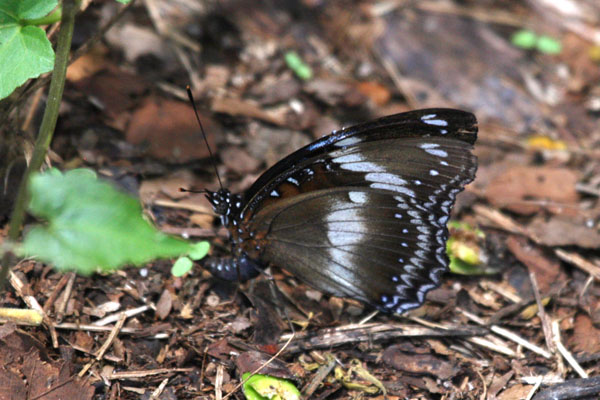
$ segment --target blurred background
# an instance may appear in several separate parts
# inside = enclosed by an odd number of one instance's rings
[[[534,304],[530,273],[537,277],[538,292],[551,303],[547,311],[559,322],[564,342],[591,375],[597,374],[600,349],[600,232],[600,3],[596,0],[326,1],[322,0],[266,1],[138,0],[127,6],[110,0],[87,3],[76,24],[73,47],[90,46],[69,68],[63,105],[49,160],[61,168],[92,167],[139,197],[163,231],[198,238],[214,236],[215,218],[203,195],[180,192],[179,188],[216,189],[218,184],[184,87],[191,85],[224,184],[235,192],[245,191],[263,171],[290,152],[336,129],[388,114],[426,107],[454,107],[474,112],[480,122],[476,151],[480,166],[476,179],[459,198],[454,214],[471,225],[483,228],[486,238],[472,231],[454,233],[472,245],[481,268],[474,278],[453,276],[429,297],[432,303],[417,312],[435,321],[467,324],[469,319],[453,310],[457,305],[495,323],[501,323],[543,347],[545,335],[535,311],[530,317],[506,308]],[[336,354],[344,360],[359,356],[398,398],[525,398],[532,388],[528,375],[576,376],[547,357],[500,354],[461,343],[460,351],[444,340],[419,339],[385,348],[385,364],[380,361],[382,347],[363,347]],[[169,265],[157,263],[158,275],[142,279],[134,272],[128,273],[145,295],[156,299],[165,291],[173,293],[172,309],[180,315],[161,318],[162,324],[180,328],[161,360],[171,366],[200,365],[198,356],[209,346],[207,366],[175,390],[182,399],[213,392],[217,365],[227,365],[226,384],[235,373],[229,346],[193,332],[224,332],[244,341],[268,333],[252,331],[260,318],[248,311],[236,317],[227,306],[201,296],[213,290],[201,273],[184,281],[169,278]],[[282,290],[315,313],[312,327],[325,327],[362,314],[361,304],[343,304],[319,295],[281,284]],[[125,278],[114,277],[80,286],[79,299],[105,299]],[[43,109],[44,93],[40,91],[18,115],[25,139],[35,136],[37,113],[28,120],[25,110]],[[131,370],[146,365],[140,354],[157,350],[149,344],[132,340]],[[414,360],[426,353],[437,363],[425,371]],[[188,300],[202,310],[193,315],[182,304]],[[0,200],[7,202],[14,184],[10,184]],[[186,334],[183,320],[197,328]],[[347,391],[333,398],[346,398]]]

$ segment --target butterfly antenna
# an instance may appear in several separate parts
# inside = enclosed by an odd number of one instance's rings
[[[199,125],[207,148],[218,180],[220,188],[223,189],[222,180],[221,182],[220,176],[218,172],[216,163],[215,159],[208,142],[207,137],[203,128],[195,102],[189,84],[186,87],[187,94],[194,111],[197,121]]]

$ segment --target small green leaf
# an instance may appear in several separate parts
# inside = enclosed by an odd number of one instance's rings
[[[33,214],[48,221],[45,225],[37,225],[28,232],[23,243],[23,253],[49,263],[62,270],[74,270],[83,274],[90,274],[99,269],[106,271],[113,270],[127,264],[140,265],[157,258],[167,258],[186,254],[190,249],[190,243],[164,234],[151,225],[143,216],[141,206],[136,199],[117,190],[109,184],[97,179],[93,171],[85,169],[77,169],[62,174],[55,169],[43,174],[34,174],[29,183],[31,198],[28,210]]]
[[[520,48],[529,50],[534,48],[538,40],[538,37],[536,33],[530,30],[521,30],[513,34],[511,41],[513,45]]]
[[[558,54],[562,51],[562,47],[561,43],[557,40],[545,35],[541,35],[538,39],[536,46],[537,50],[542,53],[552,55]]]
[[[190,258],[183,256],[185,257],[179,257],[175,262],[172,267],[171,272],[172,275],[176,277],[180,277],[184,275],[191,270],[193,266],[193,262]]]
[[[201,241],[203,242],[198,242],[192,245],[188,255],[192,260],[197,261],[205,257],[207,254],[210,248],[210,243],[206,241]]]
[[[54,52],[44,30],[36,26],[27,26],[26,20],[41,18],[53,10],[57,4],[56,0],[43,1],[39,0],[5,0],[0,3],[0,60],[4,60],[0,64],[0,99],[7,97],[19,86],[29,79],[37,77],[51,70],[54,65]]]
[[[117,2],[124,4],[128,4],[132,1],[130,0],[117,0]]]
[[[288,380],[273,377],[267,375],[255,374],[246,381],[243,386],[243,390],[244,394],[248,400],[301,400],[301,395],[297,388]],[[242,378],[245,379],[252,374],[249,373],[245,373]]]
[[[311,79],[313,75],[311,67],[304,62],[296,52],[291,51],[286,53],[284,57],[285,61],[288,66],[300,79],[307,80]]]

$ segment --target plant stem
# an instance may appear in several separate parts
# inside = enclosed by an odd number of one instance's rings
[[[49,25],[59,21],[62,19],[62,9],[63,8],[59,7],[51,13],[43,17],[35,19],[29,20],[25,20],[19,21],[23,25],[33,25],[37,26],[42,25]]]
[[[20,234],[25,215],[28,198],[27,187],[31,173],[40,169],[50,145],[56,125],[63,93],[75,19],[76,14],[79,8],[79,2],[75,0],[64,0],[61,27],[57,37],[57,44],[54,68],[48,94],[47,104],[29,165],[24,174],[20,184],[9,226],[8,237],[9,241],[16,241]],[[15,262],[15,255],[11,252],[6,252],[2,258],[2,266],[0,270],[0,289],[3,288],[10,266]]]

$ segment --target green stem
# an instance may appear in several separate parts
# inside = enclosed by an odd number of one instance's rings
[[[21,20],[20,23],[22,25],[33,25],[37,26],[44,25],[49,25],[57,22],[62,19],[62,9],[63,8],[59,7],[49,14],[43,17],[35,19],[29,20]]]
[[[30,162],[20,184],[9,226],[8,237],[9,241],[16,241],[20,234],[25,215],[28,198],[27,187],[31,173],[40,169],[42,165],[53,136],[57,121],[64,88],[75,19],[76,14],[79,8],[79,2],[75,0],[64,0],[61,27],[57,37],[57,44],[54,68],[48,94],[47,104]],[[15,261],[15,255],[11,252],[6,252],[2,258],[2,266],[0,270],[0,290],[4,285],[10,267]]]

